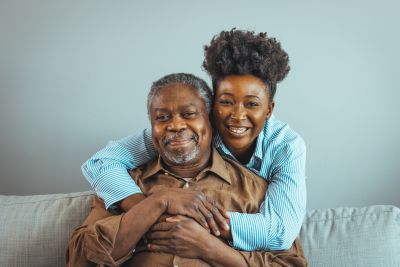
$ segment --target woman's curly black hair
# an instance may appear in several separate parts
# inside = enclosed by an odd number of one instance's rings
[[[266,33],[255,34],[254,31],[249,31],[237,30],[234,28],[230,31],[223,31],[218,35],[214,36],[209,46],[204,46],[205,59],[202,65],[203,68],[211,77],[213,85],[214,95],[219,82],[225,77],[231,75],[242,75],[251,74],[265,82],[269,95],[269,100],[272,101],[276,91],[276,84],[282,81],[287,75],[290,69],[288,54],[281,48],[281,44],[274,38],[268,38]]]

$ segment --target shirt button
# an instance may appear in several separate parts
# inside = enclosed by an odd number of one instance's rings
[[[98,187],[96,187],[94,188],[95,192],[98,192],[99,191]]]
[[[167,173],[165,173],[165,175],[170,175]]]
[[[189,187],[189,184],[187,183],[184,185],[187,187]]]

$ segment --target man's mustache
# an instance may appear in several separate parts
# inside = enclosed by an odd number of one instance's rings
[[[197,144],[198,142],[198,135],[194,133],[178,132],[177,132],[172,135],[168,137],[165,137],[162,141],[162,146],[165,147],[169,142],[178,137],[185,138],[189,138],[193,139]]]

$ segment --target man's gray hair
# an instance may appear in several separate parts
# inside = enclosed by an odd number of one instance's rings
[[[167,75],[156,81],[152,85],[149,94],[148,93],[147,106],[149,119],[151,120],[151,105],[154,97],[158,90],[167,85],[176,83],[180,83],[189,85],[194,86],[197,91],[202,98],[205,102],[208,114],[210,114],[212,109],[213,97],[213,93],[212,91],[205,81],[191,74],[185,73],[176,73],[174,74]]]

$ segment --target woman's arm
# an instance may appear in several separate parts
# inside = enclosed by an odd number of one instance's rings
[[[108,145],[83,164],[81,168],[83,174],[98,196],[105,201],[106,208],[117,208],[116,203],[132,195],[142,193],[140,189],[128,174],[127,169],[133,169],[146,163],[159,155],[153,145],[151,135],[151,127],[136,134],[117,141],[110,141]],[[129,210],[128,207],[125,211]]]
[[[303,140],[299,136],[291,142],[283,144],[275,150],[275,154],[268,156],[272,159],[263,159],[263,161],[271,160],[271,164],[264,164],[270,166],[271,176],[266,172],[270,169],[262,165],[259,175],[265,178],[269,182],[269,186],[265,196],[265,200],[260,207],[259,213],[255,214],[244,214],[235,212],[231,212],[230,223],[233,240],[232,246],[248,251],[265,250],[285,250],[289,249],[300,231],[301,226],[306,210],[305,166],[306,150]]]

